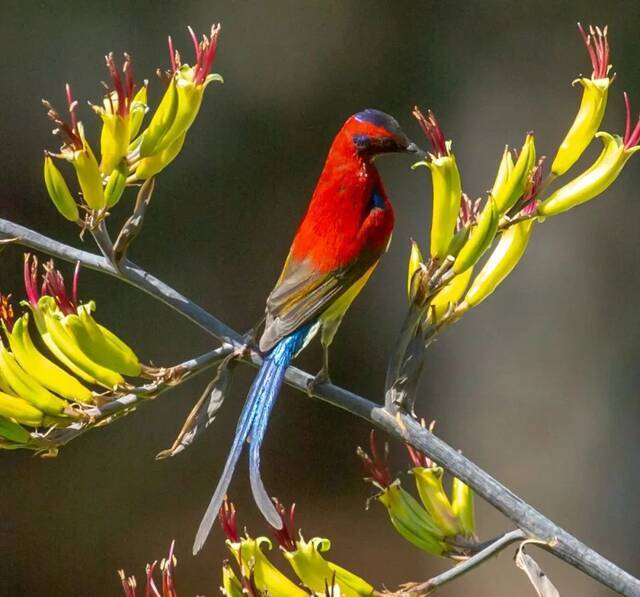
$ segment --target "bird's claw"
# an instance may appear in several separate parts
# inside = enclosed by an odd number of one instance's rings
[[[323,368],[316,376],[307,383],[307,393],[309,397],[313,397],[317,386],[324,384],[331,384],[331,379],[328,371]]]

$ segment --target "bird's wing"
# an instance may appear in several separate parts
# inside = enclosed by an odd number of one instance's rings
[[[279,340],[288,335],[306,323],[314,320],[358,281],[378,260],[380,256],[371,251],[366,251],[356,259],[342,268],[325,273],[316,271],[306,260],[298,261],[289,256],[279,280],[267,300],[265,328],[260,340],[260,350],[266,351],[272,348]]]

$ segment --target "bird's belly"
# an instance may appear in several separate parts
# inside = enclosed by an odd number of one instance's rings
[[[341,319],[350,306],[362,289],[368,280],[377,265],[377,261],[346,291],[325,311],[321,314],[320,319],[323,324],[328,324]]]

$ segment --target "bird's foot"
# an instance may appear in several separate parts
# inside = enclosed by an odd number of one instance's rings
[[[331,384],[331,380],[328,369],[323,368],[319,372],[313,379],[308,382],[307,387],[307,393],[309,397],[313,397],[317,386],[324,384]]]

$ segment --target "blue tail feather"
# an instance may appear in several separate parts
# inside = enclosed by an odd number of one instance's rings
[[[238,422],[233,442],[221,477],[198,530],[193,549],[194,555],[200,551],[214,523],[230,484],[245,442],[250,434],[250,477],[252,492],[257,505],[269,523],[276,528],[281,528],[281,520],[264,486],[260,473],[260,449],[264,439],[269,418],[283,382],[286,370],[291,361],[303,346],[311,326],[306,326],[280,341],[265,358],[261,367],[252,385]]]

